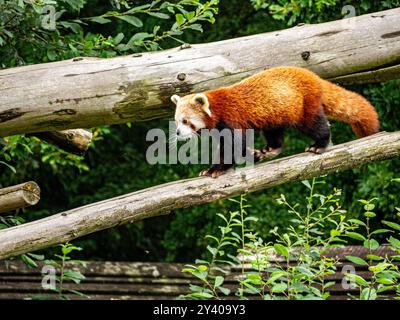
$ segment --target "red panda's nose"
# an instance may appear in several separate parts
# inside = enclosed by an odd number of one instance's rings
[[[176,132],[177,136],[179,136],[181,134],[180,129],[177,129]]]

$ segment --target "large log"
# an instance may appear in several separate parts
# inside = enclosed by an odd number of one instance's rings
[[[1,189],[0,190],[0,214],[3,213],[12,211],[34,205],[38,203],[40,199],[40,188],[35,182],[31,181],[25,183]]]
[[[98,231],[127,223],[131,223],[144,219],[168,213],[172,210],[211,202],[216,200],[275,186],[290,181],[300,180],[348,169],[374,161],[392,158],[400,155],[400,132],[382,133],[333,147],[327,152],[321,155],[305,153],[261,164],[257,166],[241,169],[214,179],[206,177],[177,181],[135,192],[54,215],[43,219],[0,231],[0,259],[44,248],[58,243],[62,243]]]
[[[313,70],[324,78],[341,80],[343,76],[351,75],[350,82],[378,81],[398,78],[400,74],[400,8],[316,25],[304,25],[284,30],[213,43],[188,46],[154,53],[147,53],[109,59],[86,58],[0,70],[0,136],[42,131],[53,131],[82,127],[87,128],[102,125],[147,120],[171,115],[173,108],[168,98],[175,93],[183,95],[231,84],[264,69],[280,65],[295,65]],[[344,79],[343,83],[348,83],[350,79]]]

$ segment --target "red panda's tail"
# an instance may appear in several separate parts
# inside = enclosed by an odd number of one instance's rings
[[[325,113],[328,118],[345,122],[350,124],[353,130],[358,137],[364,137],[378,132],[380,125],[378,115],[373,106],[362,96],[354,92],[345,89],[327,81],[323,80],[322,87],[323,94],[322,95],[322,102]]]

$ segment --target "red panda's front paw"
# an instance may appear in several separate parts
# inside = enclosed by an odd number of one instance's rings
[[[304,151],[313,153],[317,154],[321,154],[327,151],[327,150],[326,146],[325,148],[321,147],[317,147],[313,145],[309,147]]]
[[[281,153],[282,153],[283,149],[282,147],[280,148],[275,148],[267,147],[261,150],[254,150],[253,153],[254,158],[254,162],[258,162],[263,160],[273,158],[277,156]]]
[[[206,176],[214,178],[216,178],[226,173],[228,170],[211,167],[211,168],[203,170],[200,172],[199,176]]]

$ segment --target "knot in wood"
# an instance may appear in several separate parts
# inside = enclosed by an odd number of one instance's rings
[[[186,78],[186,74],[184,73],[180,73],[177,75],[177,79],[181,81],[184,81]]]
[[[301,53],[301,55],[302,59],[306,61],[309,60],[310,54],[310,52],[309,51],[305,51]]]

